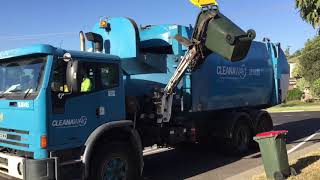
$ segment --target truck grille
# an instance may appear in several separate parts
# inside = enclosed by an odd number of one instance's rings
[[[22,147],[28,148],[29,146],[29,144],[24,143],[20,142],[27,139],[23,139],[23,136],[28,135],[29,135],[29,131],[28,131],[13,129],[4,128],[0,127],[0,143],[5,144],[7,144]]]
[[[0,157],[0,165],[4,165],[7,166],[8,164],[8,159]]]
[[[3,157],[0,157],[0,172],[3,172],[8,173],[8,159]]]
[[[20,134],[29,134],[29,131],[19,130],[13,129],[1,128],[0,126],[0,131],[7,132],[12,132]]]

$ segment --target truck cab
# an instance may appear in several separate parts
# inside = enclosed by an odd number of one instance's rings
[[[84,160],[80,158],[94,139],[89,137],[93,132],[97,138],[99,134],[98,127],[105,124],[125,119],[125,98],[119,58],[115,56],[98,53],[92,53],[77,51],[68,51],[47,45],[35,45],[29,47],[0,52],[0,161],[0,176],[29,180],[44,179],[59,179],[59,168],[66,168],[70,164],[76,164]],[[87,89],[83,88],[85,79],[90,83]]]

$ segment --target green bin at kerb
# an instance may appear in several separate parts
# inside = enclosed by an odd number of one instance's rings
[[[266,132],[258,134],[254,138],[254,139],[259,145],[261,153],[265,171],[268,179],[273,179],[278,180],[290,176],[291,173],[288,161],[288,156],[286,146],[286,136],[288,132],[283,130],[281,131],[276,131]]]

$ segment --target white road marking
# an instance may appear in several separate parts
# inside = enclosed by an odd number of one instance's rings
[[[158,153],[172,150],[173,149],[165,148],[161,148],[153,150],[152,150],[145,152],[143,152],[143,154],[144,156]]]
[[[153,151],[158,149],[157,145],[153,145],[155,146],[148,147],[143,150],[143,153],[145,153]]]
[[[288,151],[288,155],[289,154],[293,152],[302,146],[307,142],[320,133],[320,130],[317,131],[317,132],[311,135],[304,140],[302,140],[304,141],[295,146],[291,149]]]

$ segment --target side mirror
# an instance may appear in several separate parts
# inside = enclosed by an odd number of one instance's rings
[[[78,75],[78,70],[79,62],[75,60],[72,60],[68,62],[67,67],[66,74],[66,78],[67,86],[70,87],[69,91],[71,92],[75,92],[75,93],[79,92],[80,86]]]

